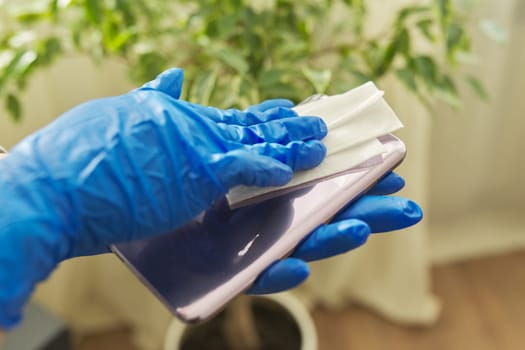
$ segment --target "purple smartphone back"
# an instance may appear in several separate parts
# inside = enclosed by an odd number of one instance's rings
[[[211,208],[180,229],[168,234],[145,240],[116,245],[111,248],[163,302],[177,317],[186,322],[198,322],[210,317],[217,312],[229,301],[248,288],[262,271],[277,260],[289,254],[302,239],[321,224],[327,221],[350,202],[354,200],[402,161],[406,152],[404,145],[399,139],[390,134],[378,139],[386,146],[387,152],[379,159],[373,159],[340,175],[323,180],[306,188],[297,189],[277,197],[237,209],[230,209],[225,198],[219,201]]]

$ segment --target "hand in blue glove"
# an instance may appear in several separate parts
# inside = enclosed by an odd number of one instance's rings
[[[283,185],[291,179],[293,171],[312,167],[321,163],[326,151],[320,140],[326,135],[326,125],[317,117],[297,117],[288,102],[281,101],[266,103],[243,112],[235,110],[224,111],[179,100],[166,89],[167,77],[176,76],[170,71],[144,87],[121,96],[92,101],[72,109],[47,127],[28,137],[15,147],[7,158],[0,161],[0,272],[0,328],[12,327],[20,318],[20,311],[28,299],[36,283],[46,278],[59,262],[71,257],[107,252],[109,244],[143,238],[172,231],[209,207],[232,187],[241,184],[262,186]]]
[[[399,191],[404,185],[404,181],[398,174],[390,173],[375,186],[364,196],[355,203],[344,209],[334,218],[330,224],[323,225],[313,232],[299,245],[291,256],[272,265],[262,274],[258,278],[248,292],[250,294],[264,294],[278,292],[293,288],[303,282],[309,276],[309,268],[306,262],[318,260],[341,254],[356,248],[365,243],[370,234],[402,229],[415,224],[422,219],[422,211],[416,203],[404,198],[386,195]]]
[[[343,210],[333,219],[331,224],[324,225],[308,236],[289,258],[282,260],[268,268],[256,281],[247,293],[254,294],[261,294],[278,292],[292,288],[304,281],[309,275],[308,261],[319,260],[343,253],[356,248],[365,243],[370,233],[384,232],[401,229],[415,224],[421,220],[422,212],[415,202],[400,197],[386,196],[400,190],[404,185],[404,179],[392,172],[381,181],[362,198],[354,204]],[[242,113],[236,110],[223,111],[208,107],[205,112],[200,106],[196,106],[201,114],[216,122],[237,125],[247,125],[271,120],[272,116],[286,114],[288,109],[294,105],[288,100],[271,100],[252,107]],[[160,90],[175,98],[180,98],[183,79],[183,72],[179,69],[172,69],[159,76],[156,80],[147,84],[142,88],[150,88]]]

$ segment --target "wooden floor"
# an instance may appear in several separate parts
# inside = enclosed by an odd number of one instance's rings
[[[434,290],[441,299],[444,306],[440,321],[432,328],[410,328],[394,325],[363,309],[354,307],[340,312],[317,310],[313,313],[319,336],[320,346],[319,350],[382,350],[386,349],[421,350],[516,350],[525,349],[525,252],[487,258],[435,268],[433,272]],[[122,349],[133,350],[126,332],[114,332],[89,338],[80,344],[78,350],[118,350]]]
[[[435,268],[433,272],[434,290],[443,302],[443,310],[440,320],[433,328],[410,328],[397,326],[383,320],[366,310],[354,308],[336,313],[319,310],[314,313],[320,340],[320,350],[342,350],[355,349],[378,350],[388,349],[463,350],[514,350],[525,349],[525,252],[524,252]]]
[[[90,336],[80,341],[79,345],[75,348],[78,350],[138,350],[133,345],[130,338],[129,331],[125,330],[120,330],[118,331],[113,331],[106,333]]]

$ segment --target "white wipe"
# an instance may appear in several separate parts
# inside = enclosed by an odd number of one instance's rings
[[[326,97],[293,108],[300,116],[321,116],[328,126],[328,134],[323,141],[327,148],[327,155],[324,161],[317,167],[310,170],[297,172],[287,185],[278,187],[259,187],[239,186],[232,189],[227,195],[229,203],[232,207],[251,198],[293,187],[345,171],[385,151],[384,147],[376,138],[402,128],[402,124],[388,104],[383,98],[383,91],[379,90],[372,81],[342,94]]]

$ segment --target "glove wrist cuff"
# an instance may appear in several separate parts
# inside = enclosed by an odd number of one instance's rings
[[[67,251],[70,244],[68,238],[54,222],[44,209],[33,200],[42,194],[30,186],[31,181],[24,181],[23,174],[18,172],[21,168],[13,154],[0,161],[0,202],[2,206],[0,213],[0,264],[0,329],[8,329],[14,327],[20,321],[23,308],[29,299],[36,285],[47,278],[51,272],[67,255]]]
[[[56,243],[47,237],[52,237],[52,233],[44,233],[38,228],[21,223],[0,228],[0,269],[0,329],[10,329],[20,322],[23,306],[27,303],[37,284],[46,279],[58,263],[54,253]]]

